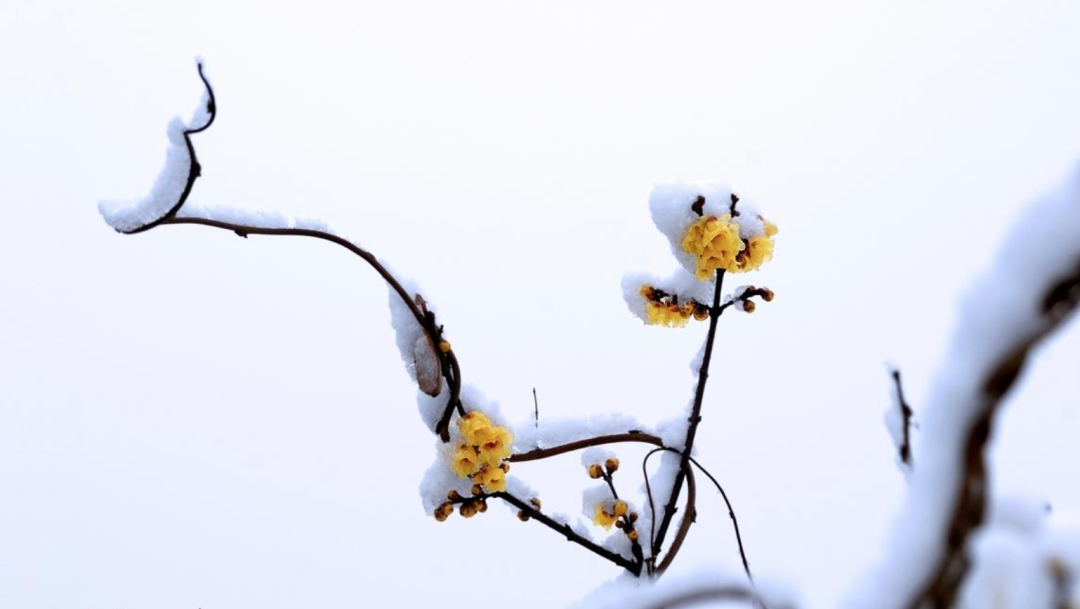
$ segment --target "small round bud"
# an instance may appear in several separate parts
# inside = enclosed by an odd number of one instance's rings
[[[471,491],[472,495],[477,496],[475,495],[480,495],[484,492],[483,491],[482,487],[478,484],[474,484],[471,489]]]
[[[638,513],[634,512],[630,512],[628,517],[631,523],[633,523],[637,521],[639,517]]]
[[[626,514],[628,510],[628,506],[626,502],[621,500],[617,500],[614,504],[614,514],[616,517],[620,517]]]
[[[519,510],[518,515],[519,520],[523,522],[527,522],[530,518],[529,514],[524,511],[525,510]]]
[[[698,321],[706,321],[709,317],[709,311],[707,307],[699,305],[694,308],[693,317]]]
[[[761,297],[767,302],[771,302],[774,298],[775,294],[771,289],[765,288],[761,288]]]
[[[625,526],[622,520],[616,520],[614,524],[616,528],[621,529]]]
[[[462,517],[466,518],[470,518],[476,515],[477,511],[478,510],[474,502],[462,503],[459,509],[459,513]]]
[[[588,474],[590,478],[594,479],[598,479],[603,477],[603,472],[599,464],[592,464],[588,466]]]
[[[450,352],[451,348],[451,347],[450,343],[444,340],[445,341],[440,341],[439,346],[440,350],[444,353]]]
[[[627,537],[632,541],[636,541],[639,539],[639,535],[636,529],[632,529],[627,532]]]
[[[505,461],[499,465],[500,469],[505,473],[508,473],[510,470],[510,463]]]
[[[753,301],[749,300],[745,300],[742,304],[742,311],[746,313],[753,313],[756,309],[756,305]]]
[[[530,499],[530,503],[538,510],[540,510],[542,506],[540,498],[534,497]]]
[[[455,490],[452,490],[448,492],[447,497],[448,500],[453,501],[457,500],[461,498],[460,494]]]
[[[483,513],[487,511],[488,506],[485,500],[480,500],[477,505],[477,509],[479,513]]]
[[[605,461],[605,467],[608,473],[613,473],[618,470],[619,466],[619,460],[613,457],[609,458]]]

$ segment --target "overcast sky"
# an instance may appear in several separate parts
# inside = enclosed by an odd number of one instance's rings
[[[619,283],[625,270],[670,271],[676,264],[648,217],[647,194],[661,180],[721,179],[758,204],[780,227],[774,261],[742,281],[773,287],[778,298],[752,315],[725,315],[698,442],[701,461],[724,483],[735,505],[756,574],[794,587],[809,607],[830,607],[875,559],[905,490],[881,416],[890,392],[884,362],[900,365],[916,410],[938,366],[959,298],[1025,204],[1080,162],[1080,6],[1067,2],[888,3],[494,2],[60,3],[2,0],[0,12],[0,606],[60,609],[415,606],[506,599],[521,607],[563,607],[619,573],[617,569],[499,506],[474,520],[437,523],[422,511],[416,488],[434,453],[390,331],[386,288],[361,261],[323,242],[251,237],[183,225],[120,237],[99,219],[97,200],[145,193],[162,165],[169,118],[190,115],[202,93],[192,58],[202,55],[219,98],[218,123],[195,140],[204,169],[192,201],[323,218],[417,281],[436,305],[469,382],[497,401],[510,420],[527,421],[538,390],[541,420],[617,411],[653,423],[677,414],[691,397],[690,362],[705,331],[646,328],[624,308]],[[1075,322],[1043,350],[1006,411],[994,447],[995,492],[1044,496],[1059,514],[1080,513],[1077,377],[1080,337]],[[739,569],[726,512],[714,493],[702,491],[697,522],[674,570]],[[585,477],[576,454],[543,464],[514,466],[553,510],[578,514]],[[641,482],[627,471],[626,493]],[[619,449],[629,463],[642,453]]]

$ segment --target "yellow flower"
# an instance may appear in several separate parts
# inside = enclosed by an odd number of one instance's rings
[[[628,505],[625,501],[619,500],[614,503],[613,509],[614,517],[620,517],[626,514],[628,510]]]
[[[618,517],[612,513],[607,512],[604,508],[603,504],[599,504],[596,508],[594,515],[594,523],[608,529],[615,523]]]
[[[767,236],[757,236],[749,239],[746,249],[745,249],[737,255],[738,271],[746,271],[758,269],[765,262],[771,259],[774,245],[772,239]]]
[[[459,428],[468,443],[474,446],[480,445],[484,441],[490,436],[491,420],[481,412],[477,411],[472,411],[464,414],[458,421]]]
[[[660,325],[670,327],[684,327],[687,323],[689,319],[689,315],[685,315],[683,309],[677,305],[666,305],[649,301],[646,305],[647,324],[652,325]]]
[[[479,446],[480,459],[484,462],[497,467],[502,461],[510,456],[511,452],[510,446],[513,440],[512,434],[504,427],[498,426],[490,428],[490,435]]]
[[[472,478],[474,483],[481,485],[489,492],[500,492],[505,490],[506,486],[505,474],[501,468],[490,465],[484,465],[480,470],[474,474]]]
[[[475,449],[471,446],[467,444],[461,444],[453,455],[452,468],[458,476],[463,478],[471,475],[476,472],[479,466],[479,459]]]
[[[774,223],[764,220],[763,220],[765,228],[765,236],[770,238],[774,236],[778,233],[778,227]]]
[[[713,278],[718,269],[733,270],[737,269],[736,256],[746,247],[739,235],[739,224],[732,221],[730,213],[719,217],[704,216],[690,226],[682,242],[682,250],[697,257],[695,273],[699,280],[707,281]]]

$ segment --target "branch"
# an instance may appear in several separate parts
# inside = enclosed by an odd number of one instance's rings
[[[512,462],[523,462],[539,460],[590,447],[617,443],[634,442],[650,444],[656,446],[663,446],[663,442],[659,437],[646,433],[633,430],[625,433],[600,436],[576,441],[553,447],[541,449],[534,449],[524,453],[514,454],[508,459]]]
[[[663,574],[673,561],[680,549],[688,533],[690,527],[696,520],[696,487],[695,478],[691,469],[686,472],[687,493],[686,508],[678,529],[664,558],[655,570],[657,574]]]
[[[897,398],[901,413],[902,435],[902,439],[898,449],[899,456],[903,464],[909,468],[913,468],[910,432],[912,421],[913,411],[905,399],[901,379],[901,374],[898,369],[894,369],[891,375],[894,381]]]
[[[698,425],[701,419],[700,415],[716,332],[718,320],[723,311],[720,305],[720,298],[725,271],[719,268],[716,273],[716,283],[710,315],[710,323],[705,345],[705,350],[699,372],[695,397],[690,416],[685,445],[683,449],[680,465],[671,493],[665,506],[663,516],[651,550],[654,557],[659,553],[672,519],[677,510],[676,503],[685,478],[689,470],[689,459],[692,451]],[[655,521],[655,512],[652,517]]]
[[[217,107],[213,91],[203,71],[203,64],[199,61],[197,68],[208,98],[206,108],[209,118],[201,127],[186,129],[182,132],[190,162],[185,186],[178,199],[162,217],[130,230],[116,230],[125,234],[136,234],[164,225],[195,224],[228,230],[244,238],[252,234],[302,236],[325,240],[345,248],[367,262],[379,274],[404,302],[430,339],[433,353],[439,362],[442,374],[450,389],[449,400],[435,429],[444,442],[449,442],[449,425],[454,409],[463,414],[463,407],[460,401],[461,377],[460,366],[452,350],[445,353],[437,346],[441,343],[442,329],[435,322],[434,315],[418,306],[413,297],[377,258],[354,243],[331,233],[313,229],[297,228],[272,228],[197,217],[183,217],[177,216],[191,193],[196,180],[202,173],[190,136],[208,129],[216,119]]]
[[[568,523],[561,523],[549,517],[531,504],[507,492],[495,492],[487,496],[499,498],[517,507],[529,517],[566,536],[567,540],[582,546],[596,554],[626,569],[636,576],[640,576],[642,564],[631,560],[617,553],[607,549],[576,533]]]

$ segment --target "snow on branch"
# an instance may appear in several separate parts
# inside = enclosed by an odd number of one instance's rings
[[[919,465],[912,474],[910,493],[885,554],[888,558],[856,592],[851,607],[913,608],[954,606],[961,585],[971,566],[969,539],[986,519],[988,476],[985,453],[1001,403],[1021,373],[1031,352],[1072,314],[1080,297],[1080,171],[1074,171],[1056,190],[1039,200],[1019,218],[988,271],[977,281],[961,304],[954,334],[925,406],[918,445]]]

